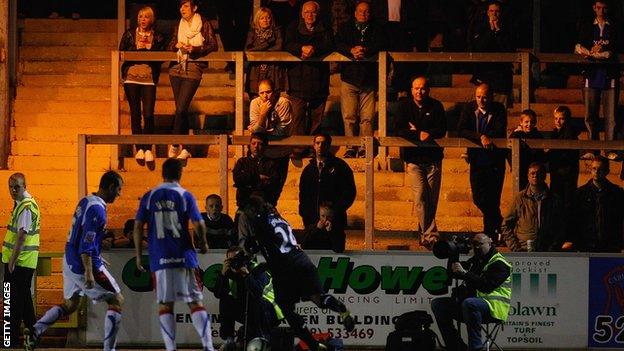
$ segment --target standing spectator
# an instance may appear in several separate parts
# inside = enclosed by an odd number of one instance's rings
[[[258,89],[259,96],[253,99],[250,104],[250,124],[247,129],[252,133],[264,133],[275,136],[286,136],[290,135],[290,124],[292,120],[292,108],[288,99],[279,95],[274,89],[274,83],[269,79],[265,79],[259,82]],[[292,148],[285,146],[268,146],[265,151],[265,155],[274,161],[277,172],[279,176],[279,182],[276,189],[276,200],[280,195],[288,175],[289,158]]]
[[[280,174],[278,173],[273,160],[265,157],[264,152],[267,142],[266,134],[256,133],[250,137],[249,151],[248,155],[237,160],[233,170],[233,179],[236,190],[236,204],[240,210],[247,202],[252,194],[259,194],[269,203],[276,205],[278,198],[278,187],[280,179]]]
[[[499,1],[493,0],[488,3],[487,12],[487,16],[476,22],[469,32],[469,50],[475,52],[513,52],[515,49],[515,44],[511,34],[511,27],[503,20],[502,11],[502,5]],[[513,80],[512,63],[491,63],[477,64],[471,81],[476,85],[484,83],[488,83],[492,91],[494,100],[501,103],[506,107],[511,105],[513,97],[512,91],[513,85]]]
[[[502,233],[508,247],[513,251],[557,251],[563,242],[564,229],[564,215],[561,204],[560,199],[549,190],[545,181],[546,177],[546,169],[542,163],[532,163],[528,168],[528,185],[516,195],[503,221]],[[532,248],[527,244],[532,241]]]
[[[537,128],[537,114],[532,109],[522,110],[520,117],[520,122],[518,126],[509,136],[509,138],[524,139],[544,139],[541,133]],[[532,149],[522,142],[521,141],[520,158],[520,165],[519,169],[520,179],[519,178],[520,189],[526,188],[527,184],[527,178],[524,176],[528,173],[529,165],[535,162],[544,162],[544,152],[540,149]]]
[[[302,5],[300,21],[291,23],[286,33],[286,43],[285,49],[292,54],[302,59],[302,62],[293,63],[288,70],[288,92],[293,110],[293,117],[291,129],[291,135],[308,135],[318,133],[321,124],[329,91],[329,67],[327,62],[312,62],[307,60],[321,58],[333,50],[333,35],[331,29],[318,19],[320,7],[316,1],[307,1]]]
[[[439,195],[441,180],[443,149],[436,147],[412,147],[401,149],[402,157],[406,164],[406,173],[414,195],[414,208],[419,221],[419,230],[421,234],[421,245],[430,248],[438,239],[439,235],[435,219]],[[398,116],[396,120],[395,130],[398,135],[410,140],[428,143],[432,143],[433,139],[445,137],[447,129],[445,111],[441,102],[429,96],[430,91],[428,82],[425,77],[420,76],[412,80],[411,99],[405,99],[400,101]]]
[[[602,99],[605,124],[605,140],[615,140],[616,110],[619,100],[619,79],[620,73],[618,65],[610,65],[609,62],[614,60],[618,53],[620,44],[619,29],[608,16],[608,6],[605,0],[593,0],[593,8],[595,15],[593,22],[584,24],[579,31],[579,40],[575,47],[575,53],[582,56],[590,61],[605,62],[605,65],[588,65],[584,71],[585,124],[588,131],[590,140],[599,140],[599,135],[597,124],[599,118],[600,104]],[[617,158],[617,153],[608,151],[607,157],[612,160]],[[594,155],[588,152],[583,155],[583,159],[591,159]]]
[[[169,75],[175,101],[176,109],[173,126],[173,134],[180,135],[186,135],[189,131],[189,122],[188,109],[202,78],[202,74],[208,67],[208,63],[193,61],[210,53],[217,50],[217,42],[210,22],[198,13],[196,0],[180,0],[180,12],[182,17],[174,29],[173,34],[168,50],[177,52],[177,62],[171,63],[169,70]],[[170,147],[167,157],[185,159],[191,156],[190,152],[178,144]]]
[[[104,320],[103,351],[113,351],[116,347],[117,333],[120,326],[122,315],[121,307],[124,299],[119,286],[106,267],[101,256],[102,240],[106,236],[107,212],[107,204],[113,203],[120,194],[123,185],[123,181],[120,175],[114,171],[108,171],[101,176],[97,192],[82,198],[79,202],[74,212],[63,258],[63,289],[64,303],[49,308],[32,328],[24,328],[24,350],[31,351],[35,349],[43,333],[59,320],[67,317],[77,310],[84,295],[94,302],[106,302],[108,306]]]
[[[240,51],[244,50],[244,46],[249,27],[250,18],[252,13],[253,5],[253,0],[237,0],[233,1],[227,0],[216,0],[216,8],[218,19],[219,33],[224,51]],[[229,61],[225,67],[225,71],[234,73],[235,62]]]
[[[624,231],[623,219],[624,207],[624,189],[610,182],[607,178],[609,171],[609,161],[601,156],[596,156],[590,165],[591,179],[577,190],[573,208],[572,220],[573,224],[570,231],[570,238],[576,251],[624,253],[623,241]]]
[[[311,225],[305,228],[304,238],[303,239],[302,248],[306,250],[310,249],[323,250],[332,250],[337,253],[344,253],[345,247],[346,235],[343,228],[338,228],[333,225],[334,221],[334,211],[332,207],[332,203],[322,203],[319,207],[319,220],[315,225]]]
[[[460,137],[466,138],[482,146],[481,148],[468,148],[468,161],[470,165],[470,180],[473,202],[483,214],[483,222],[484,232],[497,243],[502,219],[500,208],[500,202],[505,172],[505,158],[506,150],[496,149],[490,138],[505,138],[507,125],[507,111],[502,103],[492,101],[492,93],[488,84],[481,84],[475,90],[475,100],[466,105],[461,114],[458,124],[458,133]]]
[[[562,150],[552,149],[547,152],[546,156],[549,164],[550,178],[550,189],[553,194],[557,195],[564,205],[564,217],[568,218],[578,183],[579,169],[579,150]],[[553,117],[553,121],[554,127],[551,136],[552,139],[559,140],[578,140],[578,132],[572,124],[571,119],[571,110],[566,106],[559,106],[554,110]]]
[[[355,201],[356,189],[353,173],[348,164],[330,153],[331,143],[331,135],[321,133],[314,136],[313,146],[315,155],[302,172],[299,184],[299,213],[302,218],[305,227],[317,225],[319,218],[319,206],[324,202],[332,202],[334,211],[334,221],[331,225],[340,230],[345,229],[347,222],[347,210]]]
[[[279,51],[283,50],[283,38],[281,29],[276,26],[271,12],[268,8],[262,7],[254,14],[253,25],[247,36],[247,40],[245,46],[245,51]],[[280,63],[257,62],[250,62],[247,78],[246,87],[251,99],[258,95],[258,85],[262,80],[269,79],[275,84],[273,90],[278,97],[285,87],[286,73],[284,68]]]
[[[142,262],[142,247],[143,227],[147,223],[148,235],[149,269],[153,275],[159,314],[158,318],[162,337],[167,351],[176,350],[176,320],[174,316],[174,305],[177,300],[188,304],[192,323],[200,338],[204,351],[214,351],[212,340],[211,319],[202,303],[203,298],[198,260],[194,241],[189,232],[189,220],[199,237],[198,248],[204,255],[208,249],[204,221],[198,209],[195,197],[180,185],[183,167],[181,161],[174,159],[168,159],[163,163],[162,170],[163,183],[143,194],[136,216],[133,234],[135,245],[136,269],[140,272],[145,272]]]
[[[221,196],[215,194],[209,194],[205,201],[205,206],[206,212],[202,214],[206,227],[208,246],[213,249],[226,249],[238,243],[237,242],[236,232],[232,218],[226,213],[222,213],[223,208]],[[197,233],[196,232],[196,239],[201,239],[197,237]]]
[[[375,94],[377,87],[377,64],[373,62],[360,62],[367,59],[374,59],[382,45],[384,39],[382,30],[378,25],[370,20],[370,4],[365,1],[359,1],[355,9],[355,21],[352,20],[340,27],[336,37],[337,50],[342,54],[356,61],[341,64],[341,107],[345,133],[346,136],[357,136],[356,125],[359,119],[359,136],[373,136],[372,120],[375,114]],[[343,157],[347,158],[358,157],[364,157],[364,150],[359,151],[354,147],[347,150]]]
[[[31,295],[32,278],[38,262],[40,235],[40,214],[38,204],[26,189],[26,180],[23,173],[13,173],[8,179],[8,187],[14,205],[4,239],[2,250],[2,261],[4,268],[4,286],[10,285],[10,316],[6,316],[5,325],[9,325],[9,331],[11,347],[19,347],[20,326],[23,320],[24,327],[32,330],[35,320],[35,312]]]
[[[154,110],[156,99],[156,87],[160,76],[161,62],[147,62],[125,61],[121,67],[124,90],[130,109],[131,124],[132,134],[154,134]],[[136,28],[127,30],[122,36],[119,47],[119,51],[165,51],[165,38],[160,32],[154,30],[155,18],[153,9],[146,5],[138,11]],[[151,145],[135,145],[136,150],[135,159],[138,161],[153,162],[154,158]],[[141,125],[141,118],[143,114],[143,129]]]

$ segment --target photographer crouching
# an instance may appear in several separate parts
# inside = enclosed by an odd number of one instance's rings
[[[484,346],[481,336],[481,324],[507,320],[510,307],[511,291],[511,264],[496,249],[492,244],[491,238],[484,234],[476,234],[471,242],[475,254],[468,261],[461,263],[457,261],[449,263],[452,277],[463,281],[462,285],[453,289],[452,297],[445,297],[435,298],[432,302],[431,307],[442,336],[448,350],[482,350]],[[457,330],[453,324],[454,320],[466,323],[468,334],[468,347],[462,340]]]
[[[244,334],[238,337],[240,343],[248,342],[256,338],[263,338],[268,344],[272,329],[279,324],[283,317],[282,312],[275,302],[271,275],[266,269],[266,265],[257,263],[239,247],[232,247],[226,251],[226,257],[223,263],[223,267],[217,278],[213,294],[219,299],[219,311],[221,319],[220,330],[220,337],[226,341],[220,350],[237,350],[234,329],[236,320],[243,325],[242,329]]]

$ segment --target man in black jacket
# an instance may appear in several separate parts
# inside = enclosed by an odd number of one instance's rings
[[[249,150],[248,156],[238,159],[234,167],[233,172],[234,187],[236,188],[236,201],[238,208],[242,208],[246,203],[250,196],[254,193],[260,195],[268,202],[275,206],[277,202],[280,191],[280,176],[277,171],[276,165],[272,159],[264,157],[264,149],[267,144],[267,139],[266,135],[259,133],[253,133],[250,139]]]
[[[461,114],[458,124],[458,136],[472,140],[482,147],[468,149],[468,160],[470,164],[470,180],[473,202],[483,214],[483,224],[484,232],[497,244],[502,220],[500,202],[505,172],[505,150],[496,149],[490,138],[506,138],[507,114],[505,107],[500,103],[492,101],[492,95],[489,85],[481,84],[475,90],[475,100],[467,104]]]
[[[610,182],[607,178],[609,171],[609,161],[601,156],[597,156],[592,162],[590,167],[591,179],[577,190],[572,210],[572,228],[571,238],[575,249],[580,251],[617,253],[624,252],[624,216],[624,189]]]
[[[332,30],[319,20],[320,5],[315,1],[307,1],[301,7],[301,19],[292,23],[286,31],[285,50],[302,59],[302,62],[292,63],[288,70],[288,80],[289,86],[288,93],[292,108],[293,116],[290,135],[310,135],[318,132],[324,115],[326,101],[329,94],[329,63],[316,61],[334,50]]]
[[[366,62],[365,60],[375,58],[383,42],[383,33],[380,27],[370,20],[370,4],[366,1],[360,0],[355,9],[355,21],[352,20],[340,27],[336,36],[336,44],[338,52],[356,61],[341,64],[341,109],[344,126],[345,136],[356,136],[356,123],[359,119],[359,135],[366,136],[373,136],[372,120],[375,114],[375,94],[377,86],[377,64],[373,62]],[[364,156],[364,149],[359,152],[356,147],[347,150],[343,157],[349,157]]]
[[[401,148],[402,157],[406,164],[406,173],[413,191],[415,212],[418,218],[421,235],[421,244],[430,249],[439,236],[435,220],[441,181],[443,151],[441,147],[423,147]],[[445,137],[447,128],[444,108],[441,102],[429,96],[429,87],[427,79],[422,75],[412,80],[411,89],[412,98],[405,99],[400,102],[395,128],[397,135],[413,141],[432,143],[433,139]]]
[[[302,218],[305,227],[316,226],[319,220],[319,206],[324,202],[329,202],[333,204],[334,214],[333,226],[338,229],[343,229],[347,222],[347,210],[355,201],[356,189],[353,173],[348,164],[330,153],[331,143],[331,137],[327,134],[317,134],[314,138],[313,145],[315,156],[304,169],[301,175],[299,186],[299,213]]]

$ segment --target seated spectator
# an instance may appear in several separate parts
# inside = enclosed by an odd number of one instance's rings
[[[577,189],[579,172],[579,150],[569,150],[553,149],[546,152],[550,174],[550,188],[551,192],[559,197],[560,201],[564,204],[566,217],[570,214],[570,206],[573,202],[574,195]],[[572,124],[571,117],[571,110],[566,106],[559,106],[554,110],[553,117],[554,128],[551,134],[551,139],[560,140],[577,140],[579,132]]]
[[[537,114],[532,110],[528,109],[521,112],[520,119],[520,123],[516,129],[510,134],[509,138],[528,139],[543,139],[542,133],[537,130]],[[525,176],[528,171],[529,165],[535,162],[544,162],[544,151],[540,149],[532,149],[522,142],[520,153],[520,165],[519,169],[520,179],[520,189],[525,189],[527,185],[527,179]]]
[[[481,19],[474,22],[469,30],[468,37],[468,41],[469,51],[476,52],[490,52],[494,53],[503,52],[511,52],[515,51],[515,41],[512,35],[511,26],[507,23],[502,15],[502,5],[501,1],[489,0],[486,15],[482,16]],[[475,64],[474,74],[471,80],[475,85],[479,85],[483,83],[488,83],[492,90],[494,101],[500,102],[507,107],[511,106],[513,96],[512,92],[513,84],[513,77],[512,64],[508,62],[494,63],[487,63]]]
[[[248,155],[237,160],[233,170],[234,187],[236,188],[236,203],[239,209],[244,207],[252,193],[256,193],[260,195],[269,203],[275,206],[277,202],[278,198],[277,188],[279,184],[280,176],[277,171],[273,160],[265,157],[264,152],[266,146],[268,142],[266,135],[261,133],[255,133],[251,135]]]
[[[623,223],[624,203],[624,190],[607,179],[610,169],[608,160],[601,156],[596,156],[590,165],[591,179],[577,190],[572,210],[571,225],[569,237],[576,251],[620,253],[624,251],[623,243],[624,227]],[[566,248],[570,246],[568,242]]]
[[[337,253],[344,253],[346,237],[344,230],[338,227],[332,225],[334,218],[334,212],[330,203],[324,203],[319,206],[319,219],[317,224],[306,227],[302,247],[304,249],[332,250]]]
[[[283,51],[283,41],[282,32],[280,28],[276,26],[271,12],[268,8],[260,7],[254,16],[253,20],[253,24],[247,36],[245,47],[245,51]],[[250,62],[247,76],[246,89],[251,100],[258,95],[258,86],[261,81],[268,79],[273,82],[273,90],[278,98],[281,92],[285,90],[286,72],[284,66],[278,63],[258,62]]]
[[[384,39],[382,28],[377,24],[370,20],[370,6],[368,2],[362,0],[357,3],[353,19],[340,27],[336,36],[336,45],[338,52],[354,60],[354,62],[341,63],[341,90],[340,95],[342,116],[344,124],[344,131],[346,136],[357,136],[359,131],[359,136],[373,136],[373,129],[372,122],[375,115],[375,95],[378,83],[377,72],[377,64],[373,62],[362,62],[362,60],[376,57]],[[343,158],[364,157],[364,149],[348,148]]]
[[[113,248],[134,248],[133,232],[134,224],[134,219],[129,219],[124,223],[123,232],[123,236],[119,237],[115,237],[113,242],[111,246]],[[144,236],[142,239],[142,247],[145,248],[147,247],[147,238]]]
[[[250,124],[247,129],[253,133],[264,133],[274,136],[286,136],[290,135],[290,126],[292,119],[292,108],[289,100],[285,97],[280,96],[274,89],[274,83],[269,79],[264,79],[259,82],[257,90],[259,95],[250,102]],[[267,146],[265,152],[265,156],[273,160],[279,177],[275,196],[279,198],[288,174],[289,158],[292,148],[287,146]]]
[[[542,163],[532,163],[528,168],[528,186],[515,196],[513,202],[503,220],[502,233],[508,247],[513,251],[555,251],[559,249],[563,240],[564,218],[561,204],[557,196],[551,193],[546,183],[546,169]],[[531,248],[527,242],[532,242]]]
[[[206,212],[202,213],[207,230],[206,236],[209,248],[214,249],[226,249],[236,244],[238,240],[236,236],[234,223],[231,217],[227,214],[222,212],[223,207],[221,197],[215,193],[207,196],[205,203]]]

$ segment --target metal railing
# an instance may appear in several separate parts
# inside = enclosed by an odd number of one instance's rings
[[[204,135],[196,136],[155,135],[88,135],[80,134],[78,138],[78,198],[87,195],[87,144],[112,145],[155,144],[164,144],[181,143],[187,145],[219,145],[219,190],[225,212],[228,212],[228,190],[230,186],[227,173],[228,146],[248,145],[250,137],[225,135],[211,136]],[[369,250],[373,249],[375,227],[374,222],[374,210],[375,202],[374,189],[375,161],[373,153],[373,146],[376,138],[380,146],[391,147],[434,147],[459,148],[482,147],[472,141],[462,138],[448,138],[436,139],[434,144],[410,141],[399,137],[342,137],[338,136],[333,138],[332,145],[337,146],[364,145],[366,156],[364,198],[365,204],[364,227],[365,249]],[[595,141],[561,140],[523,140],[528,146],[536,148],[561,149],[595,149],[624,150],[624,141],[611,141],[607,142]],[[519,189],[519,174],[521,139],[493,139],[494,145],[499,148],[507,148],[511,150],[512,158],[513,190],[515,194]],[[293,136],[271,141],[271,145],[299,146],[303,145],[308,146],[312,144],[313,136]]]

